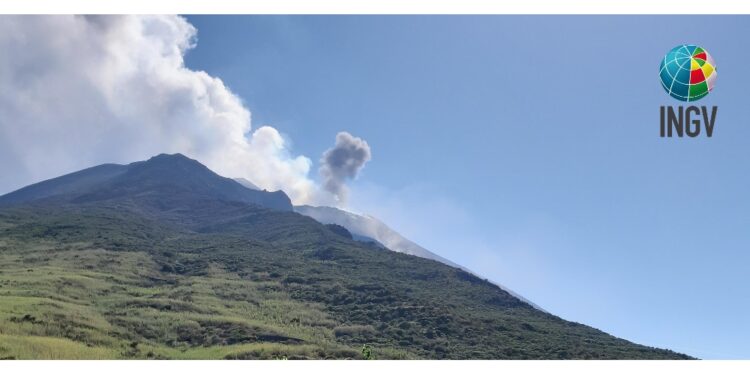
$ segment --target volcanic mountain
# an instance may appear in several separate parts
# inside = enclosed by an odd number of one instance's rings
[[[146,161],[124,165],[106,164],[38,183],[0,197],[0,358],[55,358],[62,359],[139,358],[315,359],[358,358],[395,359],[410,358],[447,359],[555,359],[578,358],[626,359],[676,359],[689,357],[675,352],[635,344],[584,325],[565,320],[535,308],[488,281],[444,262],[391,251],[359,241],[340,225],[327,225],[295,212],[285,193],[252,190],[233,180],[221,177],[196,161],[179,155],[158,155]]]

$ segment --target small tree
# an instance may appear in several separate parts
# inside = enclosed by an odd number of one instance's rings
[[[372,354],[372,349],[369,345],[365,344],[362,348],[361,350],[363,358],[363,359],[368,360],[369,360],[373,359]]]

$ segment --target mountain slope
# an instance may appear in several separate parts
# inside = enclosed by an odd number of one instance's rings
[[[46,198],[52,196],[70,194],[77,192],[84,191],[92,187],[114,178],[127,171],[128,167],[123,165],[111,164],[104,164],[59,177],[33,184],[0,197],[0,204],[13,204],[26,202]]]
[[[634,344],[581,324],[569,322],[534,308],[496,286],[469,273],[432,260],[394,252],[377,250],[301,214],[225,198],[224,185],[196,178],[194,182],[182,180],[195,169],[172,169],[163,179],[182,182],[180,189],[159,179],[162,175],[137,170],[119,186],[102,182],[80,194],[70,192],[0,207],[0,358],[360,358],[363,345],[371,347],[374,358],[524,359],[529,358],[688,358],[678,353]]]
[[[404,237],[390,228],[379,220],[370,216],[359,215],[332,207],[303,205],[294,207],[294,211],[313,218],[318,221],[324,224],[337,224],[346,228],[353,234],[372,239],[378,242],[387,248],[394,251],[437,261],[458,268],[462,267],[448,260],[433,253]]]
[[[256,185],[250,181],[244,178],[235,178],[234,180],[236,181],[245,187],[252,190],[258,190],[258,191],[262,190]]]
[[[322,224],[334,224],[342,226],[351,232],[355,239],[364,242],[374,241],[389,250],[434,260],[463,270],[473,274],[473,272],[422,247],[398,233],[379,220],[369,215],[359,215],[336,208],[321,206],[305,206],[294,206],[295,212],[311,217]],[[499,284],[495,283],[505,291],[536,308],[542,310],[541,308],[517,293]]]

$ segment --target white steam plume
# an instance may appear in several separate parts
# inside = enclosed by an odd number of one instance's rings
[[[202,162],[220,174],[231,177],[243,177],[268,190],[283,189],[296,204],[314,203],[322,193],[308,176],[312,161],[306,157],[292,155],[285,140],[275,128],[264,126],[251,132],[250,113],[243,104],[218,78],[184,67],[184,55],[195,43],[196,29],[183,18],[176,16],[109,16],[93,17],[71,16],[2,16],[0,20],[0,162],[0,194],[37,181],[105,162],[122,163],[145,159],[160,153],[183,153]]]

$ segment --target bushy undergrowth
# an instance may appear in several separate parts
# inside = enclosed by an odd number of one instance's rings
[[[432,358],[472,359],[531,358],[684,358],[680,354],[633,344],[580,324],[568,322],[530,307],[489,282],[437,262],[386,251],[373,250],[298,214],[220,203],[184,211],[150,211],[128,201],[72,205],[42,204],[0,209],[0,358],[107,358],[324,359],[363,359],[365,346],[373,359]]]

